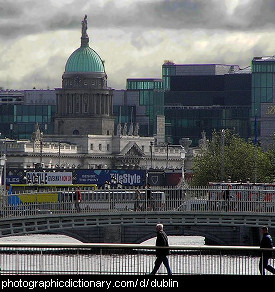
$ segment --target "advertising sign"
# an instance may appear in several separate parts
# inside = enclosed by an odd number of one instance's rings
[[[21,179],[20,176],[16,175],[14,175],[8,176],[7,174],[6,181],[6,185],[14,184],[18,184],[21,183]],[[2,179],[3,181],[3,176]]]
[[[148,173],[148,180],[147,178],[148,183],[152,186],[160,186],[164,185],[165,179],[165,174],[161,171],[151,171],[149,172]]]
[[[55,185],[72,184],[72,172],[28,172],[26,173],[27,183],[36,184],[50,184]]]
[[[96,184],[100,186],[103,185],[106,181],[111,182],[111,178],[115,178],[117,182],[121,182],[123,186],[141,186],[145,185],[145,181],[146,177],[145,175],[145,171],[141,170],[110,170],[104,169],[102,170],[77,170],[76,175],[76,180],[78,184]]]

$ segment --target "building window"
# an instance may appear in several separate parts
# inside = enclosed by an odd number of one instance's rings
[[[102,151],[102,144],[99,144],[99,151]]]
[[[77,94],[75,97],[75,112],[78,113],[80,112],[80,98]]]
[[[110,146],[111,145],[107,144],[107,151],[110,151]]]
[[[72,112],[72,96],[68,94],[67,95],[67,111],[70,115]]]
[[[84,94],[83,101],[83,112],[86,113],[88,112],[88,98],[87,94]]]
[[[94,150],[94,148],[93,144],[90,144],[90,150]]]

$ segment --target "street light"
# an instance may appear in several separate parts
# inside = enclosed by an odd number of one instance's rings
[[[1,174],[1,185],[3,180],[3,186],[4,190],[3,191],[3,195],[7,194],[6,193],[6,159],[7,161],[6,157],[6,154],[3,154],[0,158]]]
[[[150,149],[151,163],[151,170],[153,167],[153,143],[151,140],[150,145]]]
[[[225,144],[224,146],[225,142],[225,131],[223,128],[221,131],[221,181],[224,181],[225,172],[224,165],[224,148]]]
[[[182,181],[184,185],[185,183],[185,173],[184,169],[185,163],[186,152],[184,148],[183,148],[181,152],[180,153],[182,161]]]

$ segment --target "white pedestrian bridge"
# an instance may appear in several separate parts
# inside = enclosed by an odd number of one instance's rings
[[[8,196],[3,198],[1,202],[0,237],[18,235],[40,233],[56,233],[65,234],[85,242],[132,243],[138,243],[155,236],[155,223],[163,223],[168,235],[199,235],[204,236],[208,244],[233,245],[258,245],[260,238],[259,228],[264,225],[269,226],[271,235],[275,229],[275,190],[258,190],[253,189],[231,190],[228,197],[224,197],[224,190],[213,188],[163,188],[152,190],[152,196],[148,198],[144,189],[138,195],[134,189],[106,190],[83,192],[81,202],[75,202],[73,194],[61,194],[58,201],[52,202],[41,202],[34,200],[18,204],[11,204],[15,201]],[[24,194],[18,194],[15,196],[24,196]]]

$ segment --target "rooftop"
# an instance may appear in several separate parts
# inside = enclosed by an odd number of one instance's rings
[[[275,56],[263,56],[261,57],[255,57],[253,58],[253,62],[261,62],[270,61],[274,62],[275,60]]]

